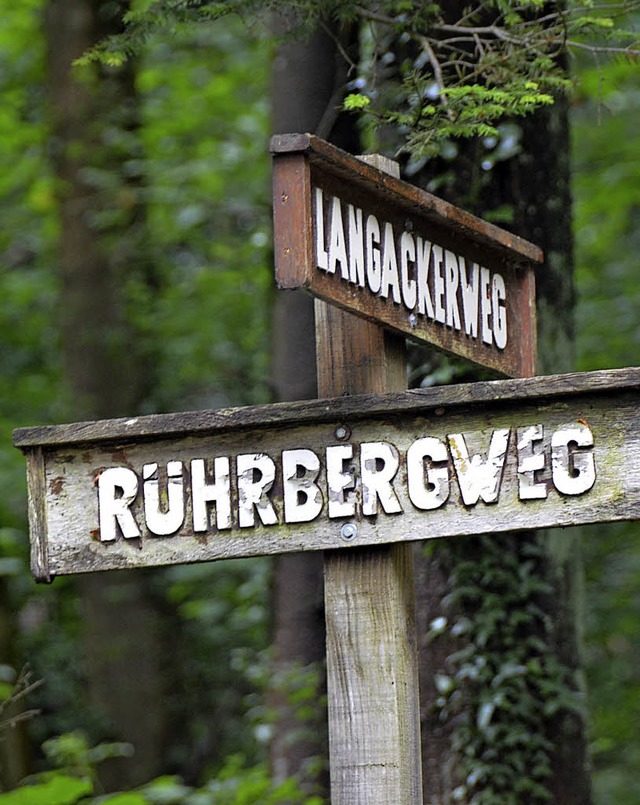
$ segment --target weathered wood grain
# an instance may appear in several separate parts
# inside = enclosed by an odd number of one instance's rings
[[[359,157],[355,157],[314,135],[294,133],[275,135],[270,139],[270,150],[273,155],[305,154],[310,163],[338,176],[345,181],[368,187],[375,186],[386,204],[399,203],[410,212],[418,210],[435,221],[444,221],[453,233],[481,241],[484,245],[502,251],[505,256],[515,253],[525,262],[541,262],[543,258],[540,248],[517,236],[477,217],[381,169],[377,163],[368,164]]]
[[[366,395],[296,404],[185,415],[181,431],[177,415],[22,430],[15,433],[15,443],[28,454],[31,529],[34,539],[34,574],[41,580],[57,575],[120,568],[158,565],[303,550],[322,550],[491,532],[498,538],[499,532],[638,518],[640,495],[640,369],[622,370],[481,383],[412,392]],[[452,457],[446,462],[450,494],[442,507],[425,511],[415,507],[408,496],[406,454],[416,440],[431,436],[446,442],[447,434],[464,433],[470,451],[485,456],[492,433],[503,427],[511,431],[497,502],[464,505]],[[581,495],[566,496],[553,485],[549,442],[555,429],[581,420],[588,422],[595,441],[593,452],[597,476],[593,488]],[[172,536],[154,536],[144,527],[142,467],[155,462],[162,466],[176,460],[184,463],[185,525]],[[214,511],[208,512],[212,523],[206,532],[194,533],[189,468],[191,459],[211,460],[225,456],[230,458],[232,528],[216,530]],[[123,466],[137,473],[140,488],[131,509],[140,526],[141,538],[100,541],[97,480],[105,468]],[[312,522],[283,523],[281,457],[283,449],[308,448],[318,456],[321,466],[317,481],[323,500],[322,510]],[[269,495],[279,523],[240,529],[238,523],[236,456],[258,453],[273,457],[277,477]],[[362,515],[359,459],[362,443],[392,444],[399,456],[399,468],[393,483],[402,513]],[[326,449],[341,444],[353,445],[355,518],[357,537],[346,543],[340,532],[344,519],[327,518]],[[546,499],[520,500],[515,429],[541,424],[545,432],[539,450],[545,454],[545,467],[536,476],[549,487]]]
[[[422,801],[419,721],[420,713],[417,676],[414,582],[412,553],[404,544],[333,553],[326,566],[325,603],[327,626],[327,654],[328,658],[332,804],[339,805],[420,805]]]
[[[278,135],[271,141],[274,158],[274,216],[276,279],[279,288],[304,288],[317,297],[417,341],[471,361],[506,376],[532,376],[535,372],[536,330],[534,265],[543,259],[539,248],[467,213],[310,135]],[[481,300],[492,293],[480,278],[499,280],[501,291],[495,290],[493,313],[478,317]],[[330,255],[349,252],[350,278],[342,261],[338,270]],[[356,281],[356,269],[351,256],[356,242],[361,256],[360,281]],[[473,287],[476,291],[469,296],[463,294],[463,275]],[[376,235],[371,240],[363,233],[373,218]],[[418,258],[424,249],[419,244],[429,244],[430,258]],[[347,223],[355,209],[360,223]],[[395,245],[387,250],[386,242],[392,233]],[[380,254],[373,258],[373,241]],[[500,320],[502,336],[495,334]],[[387,279],[382,289],[380,274]],[[370,264],[364,268],[365,253]],[[373,270],[375,259],[382,263]],[[336,215],[336,203],[342,212]]]
[[[34,578],[48,583],[51,579],[49,571],[46,485],[45,464],[43,450],[38,447],[27,453],[28,512],[30,527],[31,562]]]
[[[109,443],[169,439],[179,436],[213,436],[258,428],[263,429],[330,423],[343,419],[354,422],[366,419],[383,419],[390,415],[422,416],[441,408],[442,414],[477,403],[494,405],[506,400],[513,403],[542,402],[547,398],[561,399],[586,394],[613,394],[617,392],[640,388],[640,367],[477,382],[398,392],[358,394],[335,398],[278,403],[268,405],[162,414],[15,429],[13,433],[13,444],[19,448]]]
[[[305,283],[304,267],[313,259],[312,231],[308,225],[311,215],[311,177],[308,163],[292,154],[287,154],[282,157],[277,173],[273,175],[273,200],[274,216],[286,217],[290,227],[274,227],[274,250],[287,273],[292,279],[292,287],[299,287]],[[295,243],[291,238],[295,232]]]
[[[415,626],[415,597],[412,548],[408,543],[325,552],[325,614],[327,634],[327,668],[331,792],[333,805],[422,805],[418,673]],[[323,397],[406,388],[406,353],[404,340],[375,324],[318,300],[316,304],[316,351],[319,395]],[[386,171],[398,171],[398,164],[376,154],[365,159]],[[341,524],[341,536],[357,535],[357,524],[351,519]],[[349,431],[336,429],[343,440]]]

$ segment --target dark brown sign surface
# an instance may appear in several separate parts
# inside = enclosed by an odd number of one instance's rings
[[[304,288],[319,298],[420,341],[510,377],[529,376],[535,374],[536,337],[534,265],[543,259],[539,248],[381,171],[311,135],[279,135],[272,138],[276,281],[280,288]]]
[[[640,368],[602,372],[467,384],[416,391],[84,423],[17,430],[13,442],[27,454],[33,574],[40,580],[63,574],[406,541],[640,518]]]

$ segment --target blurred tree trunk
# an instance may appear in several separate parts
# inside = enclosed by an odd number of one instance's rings
[[[570,145],[567,101],[563,98],[551,109],[542,111],[523,128],[522,152],[508,177],[515,203],[514,231],[542,246],[545,253],[545,267],[537,276],[538,350],[538,375],[573,371],[575,358],[575,300],[572,203],[570,184]],[[563,665],[570,671],[574,689],[580,690],[583,684],[583,661],[581,640],[583,607],[583,569],[579,529],[559,529],[539,534],[538,538],[546,547],[546,566],[543,574],[551,589],[545,601],[551,624],[550,639],[553,650]],[[581,715],[570,711],[562,711],[553,719],[553,774],[551,785],[553,800],[558,805],[587,805],[592,799],[587,723]]]
[[[274,621],[274,680],[271,703],[277,713],[270,753],[273,777],[280,781],[295,774],[308,787],[328,788],[328,769],[318,770],[317,761],[327,761],[326,712],[324,708],[311,720],[297,716],[291,693],[303,683],[305,673],[318,679],[320,696],[324,693],[325,630],[323,608],[323,556],[318,553],[306,553],[278,556],[274,561],[273,617]],[[274,59],[272,77],[272,133],[314,132],[350,152],[359,151],[359,139],[351,120],[338,113],[347,67],[334,39],[325,31],[318,30],[306,41],[287,41],[280,46]],[[278,401],[316,398],[316,373],[313,299],[301,292],[278,292],[275,298],[272,323],[272,380],[275,396]],[[285,18],[275,18],[274,31],[281,34],[287,26]],[[342,45],[348,50],[353,47],[349,35],[341,32]],[[303,702],[318,710],[318,699]]]
[[[438,194],[482,217],[500,208],[512,210],[512,222],[505,226],[540,246],[545,251],[545,265],[536,271],[538,323],[538,375],[573,370],[574,303],[573,257],[567,107],[562,98],[552,107],[517,125],[521,133],[519,153],[487,170],[482,169],[484,145],[478,142],[462,146],[450,182],[439,189]],[[455,545],[437,544],[429,547],[418,563],[421,669],[421,693],[423,713],[424,801],[426,805],[452,802],[452,791],[461,781],[451,748],[452,732],[463,715],[444,721],[439,717],[437,676],[451,672],[449,657],[463,645],[463,640],[442,635],[435,640],[426,638],[435,619],[446,615],[450,621],[462,613],[446,607],[453,592],[450,580],[454,562],[482,562],[482,543],[472,537]],[[570,529],[527,536],[499,537],[501,549],[525,563],[529,546],[539,546],[543,557],[537,567],[540,580],[549,586],[549,592],[538,600],[547,613],[549,625],[542,636],[567,672],[567,679],[574,691],[580,692],[581,678],[580,633],[581,565],[579,532]],[[582,716],[565,708],[556,715],[546,737],[551,741],[552,776],[549,783],[555,805],[588,805],[591,794],[586,722]],[[500,652],[500,634],[495,634],[495,650]],[[420,177],[425,186],[433,174]]]
[[[567,102],[560,97],[555,105],[513,125],[511,133],[520,136],[508,157],[497,161],[487,170],[493,156],[482,141],[457,143],[458,154],[454,161],[429,163],[413,181],[427,188],[440,171],[445,180],[438,182],[437,195],[483,218],[502,211],[496,222],[542,247],[546,262],[536,272],[538,329],[538,375],[574,370],[574,312],[575,300]],[[444,720],[440,717],[442,694],[437,685],[438,676],[452,673],[451,655],[468,645],[468,638],[444,633],[433,640],[433,624],[445,615],[452,624],[461,614],[473,617],[474,612],[450,601],[458,595],[453,586],[455,565],[466,562],[480,566],[486,552],[482,538],[461,541],[436,543],[419,552],[416,573],[419,615],[424,799],[425,805],[450,803],[456,787],[464,784],[451,742],[455,731],[465,718],[475,720],[478,714],[461,709]],[[582,577],[579,532],[573,528],[528,535],[497,537],[496,558],[486,562],[507,567],[510,557],[516,569],[531,561],[538,579],[549,591],[534,598],[547,617],[535,630],[565,674],[562,683],[579,696],[583,692],[580,649]],[[555,805],[588,805],[592,800],[586,721],[583,715],[565,706],[546,722],[546,737],[550,742],[551,776],[547,782]],[[497,664],[509,662],[508,637],[496,626],[491,645]],[[452,22],[457,20],[467,3],[449,0],[443,5]],[[487,594],[497,592],[485,580]],[[505,612],[514,607],[505,600]],[[458,747],[458,760],[466,747]]]
[[[96,0],[49,0],[46,17],[51,124],[51,152],[56,175],[60,218],[59,267],[61,278],[60,314],[65,375],[69,398],[68,416],[75,420],[104,418],[137,412],[151,380],[134,329],[129,323],[125,290],[128,281],[153,282],[153,273],[142,248],[145,231],[144,212],[137,186],[140,177],[126,175],[122,167],[137,157],[135,141],[137,107],[132,66],[110,69],[94,66],[73,72],[71,63],[106,35],[120,31],[127,3]],[[138,784],[160,772],[165,729],[160,624],[143,574],[107,573],[85,576],[78,582],[84,623],[85,672],[89,705],[108,725],[103,738],[130,741],[135,747],[135,759],[103,765],[100,778],[106,789]]]

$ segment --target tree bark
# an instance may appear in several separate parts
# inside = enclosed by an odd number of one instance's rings
[[[148,282],[154,275],[140,246],[145,233],[144,212],[135,181],[121,180],[114,192],[100,176],[122,176],[122,162],[136,155],[111,145],[107,133],[116,129],[126,136],[135,134],[137,106],[132,66],[111,70],[95,67],[79,73],[72,70],[72,62],[106,35],[119,32],[128,3],[97,0],[50,0],[46,16],[52,156],[57,182],[60,217],[59,266],[61,281],[60,310],[65,380],[69,395],[69,417],[75,420],[110,417],[137,412],[151,379],[146,368],[153,363],[138,349],[135,331],[127,321],[126,280],[136,274]],[[94,739],[118,739],[134,744],[135,759],[104,764],[99,772],[105,790],[139,784],[160,772],[165,728],[162,701],[162,654],[159,641],[159,622],[142,574],[96,574],[82,578],[78,585],[85,625],[84,644],[87,694],[90,707],[107,720],[107,733]]]
[[[515,231],[540,245],[545,253],[545,267],[537,276],[538,346],[538,374],[548,374],[573,370],[575,357],[574,340],[575,334],[574,311],[576,298],[572,230],[572,201],[570,187],[570,146],[567,102],[563,97],[550,109],[541,111],[523,127],[523,149],[513,172],[513,197],[516,201],[514,227]],[[583,571],[579,529],[570,529],[538,535],[546,543],[547,557],[546,579],[553,588],[545,603],[552,623],[551,639],[558,658],[569,669],[576,688],[580,689],[583,660],[580,640],[583,590]],[[551,789],[556,805],[585,805],[592,801],[587,726],[585,719],[575,712],[563,711],[556,716],[554,727],[553,775]]]
[[[521,152],[514,158],[495,166],[487,177],[481,169],[480,142],[462,147],[454,180],[438,194],[482,217],[497,207],[511,206],[514,221],[508,228],[541,247],[545,253],[545,265],[536,272],[538,323],[538,375],[567,371],[573,369],[574,309],[575,300],[569,178],[568,124],[566,103],[562,100],[521,124]],[[450,803],[452,790],[461,782],[452,759],[450,743],[457,720],[443,721],[438,717],[436,675],[451,672],[448,658],[465,642],[441,637],[432,641],[426,638],[434,620],[446,614],[450,620],[456,616],[455,610],[443,611],[443,602],[451,598],[450,578],[453,556],[446,545],[430,547],[428,554],[419,564],[417,574],[421,645],[421,682],[423,725],[424,803]],[[552,626],[545,636],[559,662],[567,669],[577,691],[581,664],[579,637],[580,602],[582,577],[578,531],[565,530],[525,538],[546,546],[541,577],[552,589],[543,602]],[[575,805],[592,802],[585,718],[565,709],[556,716],[548,736],[553,742],[550,788],[556,805]],[[478,548],[473,538],[455,549],[455,561],[477,558]],[[505,551],[522,551],[523,538],[505,541]]]

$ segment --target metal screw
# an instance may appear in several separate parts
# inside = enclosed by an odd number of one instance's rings
[[[405,220],[405,230],[410,233],[413,229],[413,223],[410,219],[406,219],[408,220]]]
[[[352,523],[346,523],[342,525],[340,534],[342,538],[346,541],[351,541],[355,539],[357,535],[357,526]]]
[[[334,434],[336,439],[340,441],[346,441],[350,437],[351,433],[350,429],[346,426],[341,425],[336,428]]]
[[[409,323],[411,327],[411,328],[415,328],[417,325],[417,318],[416,316],[413,312],[409,317]]]

